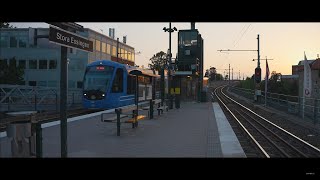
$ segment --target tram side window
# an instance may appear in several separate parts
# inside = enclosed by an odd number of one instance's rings
[[[117,69],[115,78],[113,84],[112,88],[112,92],[115,93],[123,92],[123,69]]]
[[[135,94],[135,88],[136,84],[135,86],[136,81],[135,76],[128,76],[127,83],[127,94]]]

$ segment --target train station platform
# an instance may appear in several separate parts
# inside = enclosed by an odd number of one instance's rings
[[[154,115],[154,119],[146,119],[139,122],[139,128],[132,129],[131,124],[121,124],[121,136],[116,136],[116,124],[101,122],[99,114],[93,117],[88,117],[73,121],[68,123],[68,157],[246,157],[230,125],[226,119],[218,103],[207,102],[203,103],[189,102],[181,102],[181,109],[173,109],[158,116],[155,110]],[[51,125],[43,125],[43,157],[60,157],[60,125],[51,123]],[[10,146],[9,141],[5,137],[0,139],[2,150],[4,153],[4,146]]]

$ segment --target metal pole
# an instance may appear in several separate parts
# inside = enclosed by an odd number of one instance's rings
[[[36,125],[36,157],[38,158],[42,158],[43,154],[42,149],[42,132],[41,123],[37,122],[36,123],[35,127]]]
[[[120,119],[121,109],[115,109],[115,111],[117,115],[117,136],[120,136]]]
[[[230,84],[230,63],[229,66],[229,74],[228,81],[229,79],[228,83]]]
[[[257,38],[258,42],[258,59],[257,66],[259,69],[260,65],[260,52],[259,39],[259,33]]]
[[[233,82],[233,67],[232,70],[232,79],[231,79]]]
[[[171,25],[171,21],[169,24],[169,54],[170,52],[169,57],[169,68],[168,75],[169,81],[168,79],[169,83],[168,82],[169,86],[168,84],[169,97],[169,109],[173,109],[173,100],[171,92],[172,83],[171,70],[172,60],[171,45],[171,31],[172,33]]]
[[[60,122],[61,138],[61,157],[63,158],[67,157],[67,151],[68,153],[67,146],[67,111],[66,113],[67,107],[67,61],[67,47],[63,46],[61,46],[61,63],[60,82],[60,118],[61,124]]]
[[[119,51],[118,53],[119,45],[119,38],[117,38],[117,51],[116,49],[117,55],[116,54],[117,59],[117,63],[119,61],[118,58]]]
[[[135,97],[136,103],[135,101],[136,105],[136,108],[135,121],[137,120],[138,112],[138,104],[139,98],[138,100],[139,96],[139,93],[138,95],[139,91],[139,88],[138,75],[136,75],[136,84],[137,88],[136,93],[136,99]]]
[[[260,68],[260,53],[259,38],[259,33],[257,36],[258,50],[257,49],[258,54],[258,57],[257,68]],[[257,102],[259,102],[259,98],[258,93],[259,87],[258,89],[257,84],[260,84],[258,83],[256,83],[256,80],[255,83],[255,94]],[[261,74],[260,75],[261,77]]]
[[[161,81],[160,85],[161,93],[161,106],[163,106],[165,93],[165,88],[164,87],[165,83],[164,72],[164,67],[162,67],[161,70]]]
[[[267,107],[267,88],[268,80],[267,73],[267,69],[266,69],[266,73],[265,84],[265,107]],[[266,68],[267,68],[267,56],[266,58]]]

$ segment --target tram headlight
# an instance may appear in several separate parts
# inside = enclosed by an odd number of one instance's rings
[[[85,96],[88,94],[84,93],[84,97]]]
[[[106,94],[102,94],[102,97],[106,96],[104,95]]]

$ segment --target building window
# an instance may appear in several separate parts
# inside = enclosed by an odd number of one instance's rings
[[[82,88],[83,86],[83,82],[81,81],[77,81],[77,88]]]
[[[125,49],[124,52],[124,59],[128,59],[128,53]]]
[[[127,60],[130,61],[131,52],[127,51]]]
[[[49,63],[49,69],[56,69],[57,67],[57,60],[50,60]]]
[[[57,87],[57,81],[48,81],[47,86],[50,87]]]
[[[47,81],[39,81],[38,86],[46,87],[47,85]]]
[[[107,44],[106,47],[107,48],[106,52],[107,54],[111,54],[111,50],[110,52],[111,49],[110,44]]]
[[[112,56],[116,57],[117,56],[116,53],[117,55],[116,48],[115,46],[114,46],[112,46]]]
[[[100,46],[100,41],[98,40],[96,40],[96,51],[101,51],[100,47],[101,45]]]
[[[105,53],[106,53],[106,43],[102,42],[102,46],[101,49],[102,47],[102,52]]]
[[[16,37],[10,37],[10,47],[14,47],[13,48],[17,47],[17,41]]]
[[[122,50],[124,49],[118,48],[118,53],[119,53],[118,57],[122,58],[123,54]]]
[[[47,69],[47,60],[39,60],[39,69]]]
[[[35,81],[29,81],[29,86],[37,86],[37,82]]]
[[[28,39],[27,37],[19,37],[19,48],[25,47],[23,48],[27,47]]]
[[[24,68],[22,69],[26,69],[26,60],[19,60],[19,67]]]
[[[4,36],[3,33],[1,33],[0,38],[0,47],[2,47],[7,48],[8,46],[8,41],[9,43],[8,36]]]
[[[37,69],[37,60],[29,60],[29,69]]]

